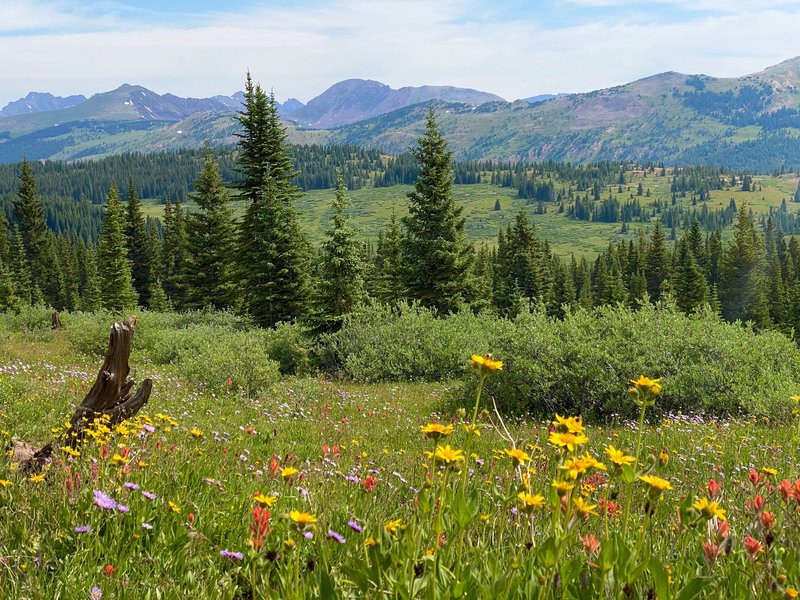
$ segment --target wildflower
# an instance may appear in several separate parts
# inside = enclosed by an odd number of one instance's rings
[[[649,486],[651,495],[658,496],[664,491],[673,489],[670,482],[657,476],[647,475],[642,475],[638,478]]]
[[[743,542],[746,550],[749,555],[752,561],[758,553],[762,551],[762,545],[755,539],[748,535],[744,538]]]
[[[46,476],[42,473],[38,473],[40,474],[31,475],[29,478],[30,481],[35,483],[39,483],[44,482]]]
[[[767,475],[776,476],[778,472],[774,469],[767,467],[761,467],[761,472]]]
[[[614,446],[609,446],[604,450],[612,463],[619,466],[624,466],[633,465],[636,461],[635,457],[625,454],[624,451],[616,449]]]
[[[289,512],[289,517],[293,524],[299,529],[304,529],[316,523],[317,521],[316,517],[308,513],[303,512],[294,510]]]
[[[112,458],[112,463],[116,466],[120,466],[126,464],[128,461],[128,459],[124,457],[119,454],[114,454]]]
[[[531,457],[525,452],[520,449],[516,448],[509,449],[504,449],[503,451],[507,456],[511,458],[515,467],[523,463],[531,461]]]
[[[566,432],[551,432],[548,441],[555,446],[561,448],[566,448],[569,452],[573,452],[576,446],[588,443],[589,439],[585,434],[577,434]]]
[[[651,379],[641,374],[637,380],[631,380],[631,382],[639,392],[646,394],[658,395],[660,393],[661,389],[660,383],[661,379]]]
[[[156,495],[155,493],[144,490],[141,492],[144,497],[150,500],[155,500],[157,496]]]
[[[724,540],[728,538],[729,532],[729,523],[726,521],[719,521],[717,528],[716,537],[719,542],[723,542]]]
[[[775,524],[775,516],[772,512],[764,511],[759,514],[759,519],[764,529],[769,530],[773,528]]]
[[[384,528],[386,532],[390,535],[394,535],[402,532],[407,526],[403,524],[402,519],[396,519],[390,521],[385,524]]]
[[[481,374],[490,374],[502,370],[503,366],[503,361],[494,360],[492,354],[488,354],[484,356],[472,355],[471,362],[472,367],[480,371]]]
[[[571,490],[575,487],[574,484],[569,483],[564,481],[553,481],[552,486],[557,492],[559,496],[564,496]]]
[[[76,526],[74,529],[75,532],[79,534],[87,533],[90,531],[90,527],[87,525],[83,525],[81,526]]]
[[[193,427],[189,432],[191,436],[197,439],[203,437],[204,434],[202,430],[198,429],[197,427]]]
[[[786,589],[784,593],[784,597],[788,599],[793,599],[798,598],[799,595],[800,597],[800,592],[791,586],[787,588]]]
[[[139,485],[133,482],[125,482],[123,486],[127,489],[135,491],[140,489]]]
[[[449,444],[443,447],[437,446],[433,456],[434,460],[437,464],[442,463],[449,468],[451,466],[456,467],[460,461],[465,460],[464,451],[451,448]]]
[[[584,536],[580,536],[580,540],[582,544],[585,553],[590,556],[598,553],[600,549],[601,543],[593,533],[590,533]]]
[[[369,547],[374,546],[379,544],[379,541],[374,538],[373,536],[369,536],[364,542],[364,547]]]
[[[330,539],[332,539],[340,544],[344,544],[345,543],[345,539],[342,535],[335,531],[331,529],[330,528],[326,536]]]
[[[76,458],[80,456],[80,452],[68,446],[63,446],[59,449],[61,450],[65,453],[74,458]]]
[[[144,522],[141,524],[141,528],[149,531],[153,529],[153,526],[150,524],[146,522]]]
[[[564,464],[559,467],[559,469],[565,471],[567,479],[577,479],[588,471],[588,469],[594,468],[600,470],[605,470],[606,468],[604,464],[598,461],[586,452],[583,456],[570,458]]]
[[[425,438],[430,439],[437,440],[443,437],[449,436],[453,433],[454,427],[452,424],[444,425],[437,423],[431,423],[421,427],[421,431],[424,435]]]
[[[360,534],[363,530],[362,526],[354,519],[352,519],[347,524],[350,528]]]
[[[268,508],[273,506],[277,500],[277,496],[267,496],[259,492],[254,496],[254,500],[257,504],[263,508]]]
[[[297,468],[291,467],[286,467],[282,469],[280,473],[282,478],[287,479],[291,478],[299,472]]]
[[[562,417],[556,413],[555,419],[552,423],[558,430],[565,431],[569,433],[580,434],[584,433],[585,429],[582,423],[582,417]]]
[[[464,424],[462,426],[465,432],[474,436],[479,437],[481,436],[481,426],[477,424]]]
[[[103,492],[98,490],[93,490],[94,498],[94,504],[101,509],[110,511],[117,508],[117,502],[112,498],[108,495]]]
[[[593,509],[597,509],[597,505],[590,504],[581,497],[576,497],[578,498],[573,498],[573,504],[578,512],[580,512],[584,517],[588,517],[590,515],[595,515],[599,514]]]
[[[378,482],[377,478],[369,474],[361,483],[363,487],[367,492],[371,492],[376,486]]]
[[[529,514],[535,509],[545,505],[545,498],[541,495],[535,495],[525,492],[519,492],[518,497],[522,505],[522,510]]]
[[[168,505],[172,512],[177,513],[175,514],[180,514],[181,510],[181,507],[172,501],[168,501]]]
[[[800,404],[800,395],[796,395],[791,397],[789,398],[796,403]]]
[[[103,574],[108,577],[110,577],[114,574],[116,570],[112,564],[106,564],[103,570]]]
[[[667,451],[662,449],[659,454],[658,457],[658,461],[661,466],[662,466],[666,465],[669,461],[670,460],[670,456],[668,452]]]
[[[702,545],[704,556],[707,562],[711,563],[715,562],[717,558],[721,555],[722,551],[716,544],[709,542],[703,542]]]
[[[0,486],[2,486],[4,488],[12,487],[13,486],[13,482],[12,481],[0,479]]]
[[[715,479],[710,479],[707,486],[708,496],[713,499],[717,498],[721,493],[721,484],[714,480]]]
[[[710,519],[716,517],[720,520],[726,521],[725,510],[721,509],[716,501],[710,501],[704,497],[694,502],[692,506],[702,514],[706,519]]]
[[[220,557],[239,561],[243,560],[244,556],[242,552],[234,552],[224,549],[219,552]]]
[[[117,510],[122,513],[127,513],[131,510],[130,509],[127,505],[119,504],[117,506]]]
[[[93,600],[100,600],[102,597],[102,591],[99,587],[95,586],[91,588],[90,595],[90,599]]]

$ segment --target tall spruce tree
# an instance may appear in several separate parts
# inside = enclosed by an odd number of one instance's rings
[[[419,174],[414,191],[408,194],[409,206],[409,215],[403,219],[406,230],[403,252],[405,286],[409,297],[442,313],[454,312],[462,303],[471,301],[473,292],[470,275],[470,268],[474,253],[472,246],[467,242],[464,231],[465,220],[462,215],[463,209],[456,204],[452,196],[453,172],[452,155],[438,129],[433,109],[427,113],[425,135],[417,140],[417,146],[412,152],[419,165]]]
[[[393,209],[386,231],[380,236],[374,263],[375,274],[374,295],[381,302],[392,305],[399,303],[407,297],[404,285],[402,257],[403,235],[399,222]]]
[[[33,282],[28,260],[26,254],[23,236],[18,225],[15,223],[10,241],[9,254],[9,274],[11,279],[13,290],[13,295],[17,302],[26,305],[35,304],[41,301],[41,295],[38,286]]]
[[[684,312],[689,313],[708,302],[709,298],[708,286],[702,270],[698,264],[692,248],[691,240],[688,234],[679,241],[677,252],[676,267],[674,271],[674,279],[673,288],[677,306]]]
[[[350,225],[345,209],[349,204],[343,179],[339,176],[337,180],[337,188],[332,202],[333,214],[331,227],[326,233],[326,239],[323,243],[319,276],[315,301],[315,320],[319,330],[334,330],[340,327],[343,318],[356,311],[365,300],[364,277],[364,263],[361,257],[362,244],[357,240],[357,233]]]
[[[645,274],[647,285],[647,291],[652,301],[657,301],[669,286],[670,272],[670,257],[666,245],[664,233],[660,221],[656,221],[651,235],[650,242],[647,253]]]
[[[161,248],[162,268],[162,282],[163,288],[169,299],[176,308],[180,309],[184,307],[186,298],[186,270],[187,238],[185,222],[185,216],[178,199],[172,204],[168,196],[165,201],[164,216],[164,236]]]
[[[130,309],[136,306],[138,297],[132,283],[131,264],[127,254],[127,248],[124,231],[125,225],[125,218],[116,184],[112,182],[107,198],[105,217],[99,240],[98,259],[98,266],[100,289],[100,298],[103,308],[114,311]]]
[[[719,291],[722,313],[726,320],[752,321],[756,326],[765,327],[770,323],[765,268],[765,255],[764,246],[746,207],[742,206],[739,210],[737,219],[734,226],[734,236],[723,258]]]
[[[147,231],[145,218],[142,212],[134,180],[130,177],[128,187],[128,193],[126,211],[125,233],[129,259],[130,259],[134,287],[137,293],[140,306],[149,306],[149,302],[151,279],[151,271],[153,263],[153,251]]]
[[[187,218],[188,249],[186,276],[188,297],[187,308],[199,308],[209,305],[221,309],[233,306],[235,297],[235,286],[233,277],[235,244],[232,214],[228,206],[229,198],[210,150],[206,145],[203,169],[195,183],[195,194],[192,196],[199,209]]]
[[[33,284],[41,290],[45,283],[45,265],[47,245],[48,244],[46,216],[44,207],[38,195],[37,186],[28,160],[22,160],[19,189],[16,197],[12,199],[13,213],[21,234],[25,252],[29,267]]]
[[[244,307],[262,326],[273,326],[279,322],[305,317],[310,307],[309,247],[299,225],[293,205],[301,190],[291,182],[296,175],[286,144],[286,133],[279,119],[274,93],[267,96],[259,84],[254,84],[248,72],[245,88],[244,110],[239,113],[238,120],[242,127],[239,143],[238,168],[243,177],[239,184],[240,194],[249,201],[240,230],[238,250],[238,272],[242,281]]]

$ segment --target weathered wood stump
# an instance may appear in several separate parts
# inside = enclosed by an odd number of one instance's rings
[[[60,320],[60,317],[57,311],[53,311],[51,315],[51,330],[55,331],[64,328]]]
[[[12,439],[13,460],[20,463],[21,468],[28,470],[38,470],[46,459],[51,456],[54,445],[76,446],[84,437],[86,428],[97,418],[107,414],[109,426],[114,426],[132,417],[148,402],[152,389],[152,380],[148,378],[144,380],[137,390],[133,393],[134,380],[127,378],[130,372],[129,361],[132,339],[136,323],[136,317],[132,315],[127,321],[114,323],[111,330],[108,349],[93,386],[75,410],[70,420],[71,428],[65,435],[40,449],[36,449],[22,441]]]

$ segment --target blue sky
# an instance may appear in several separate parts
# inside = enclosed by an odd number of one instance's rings
[[[616,85],[667,70],[732,77],[756,71],[800,54],[800,0],[491,0],[296,0],[292,1],[156,0],[0,0],[0,106],[31,91],[48,91],[61,95],[107,91],[124,83],[141,84],[157,92],[197,97],[232,93],[241,88],[246,70],[283,100],[293,96],[305,102],[339,80],[355,77],[379,80],[396,88],[408,85],[454,85],[491,91],[509,100],[544,93],[588,91]]]

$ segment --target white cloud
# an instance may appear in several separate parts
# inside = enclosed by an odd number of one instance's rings
[[[198,97],[240,90],[248,67],[255,78],[274,90],[280,101],[292,95],[306,101],[341,79],[356,77],[376,79],[394,87],[428,84],[455,85],[491,91],[509,99],[547,92],[584,91],[610,86],[668,69],[729,77],[755,71],[790,57],[795,51],[800,14],[797,9],[759,10],[751,14],[727,14],[659,23],[640,13],[635,19],[609,16],[602,22],[548,29],[533,16],[503,22],[479,20],[479,6],[459,1],[348,0],[290,9],[262,7],[246,14],[220,13],[193,20],[193,24],[145,24],[107,14],[85,18],[71,4],[43,4],[26,0],[12,21],[3,20],[6,32],[23,29],[45,29],[43,33],[23,36],[0,32],[0,54],[9,58],[0,65],[0,106],[33,90],[65,94],[103,92],[126,82],[144,85],[158,91]],[[73,33],[56,33],[53,23],[62,17],[70,22]],[[713,0],[698,0],[692,4],[724,4]],[[611,2],[615,0],[571,0],[575,2]]]

